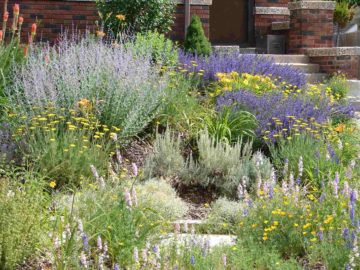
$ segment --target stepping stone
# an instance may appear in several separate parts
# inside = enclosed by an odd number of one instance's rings
[[[236,243],[237,237],[233,235],[225,235],[205,234],[169,234],[167,239],[162,240],[162,244],[166,245],[170,244],[174,241],[176,241],[180,244],[192,244],[201,246],[205,244],[207,242],[208,247],[211,249],[215,247],[222,246],[234,246]]]

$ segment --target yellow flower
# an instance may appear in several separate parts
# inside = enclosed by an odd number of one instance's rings
[[[126,16],[122,14],[118,14],[117,16],[116,14],[116,18],[121,21],[125,21],[126,17]]]
[[[106,34],[102,31],[96,31],[96,35],[101,38],[105,36]]]
[[[56,183],[53,179],[53,181],[51,181],[49,185],[51,188],[55,188],[56,187]]]
[[[262,240],[263,238],[263,242],[264,241],[268,240],[268,237],[267,236],[263,236]]]

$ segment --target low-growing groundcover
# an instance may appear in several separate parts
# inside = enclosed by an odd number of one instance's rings
[[[278,66],[271,60],[255,55],[221,55],[211,54],[207,57],[188,54],[158,33],[145,31],[125,40],[109,40],[90,35],[63,39],[54,47],[34,43],[22,65],[15,64],[7,71],[11,80],[4,89],[7,105],[1,113],[0,170],[0,269],[48,268],[59,269],[328,269],[359,269],[358,236],[360,230],[359,207],[360,151],[359,128],[353,121],[353,112],[346,100],[347,87],[342,75],[336,75],[324,85],[307,85],[303,73],[290,67]],[[207,239],[200,240],[195,236],[201,233],[231,234],[238,237],[234,245],[211,247]],[[203,223],[199,227],[177,222],[192,217],[203,217]],[[131,14],[113,14],[120,24],[131,18]],[[181,233],[188,233],[188,241],[180,241]],[[128,147],[134,142],[141,142],[142,148]],[[4,49],[12,45],[3,43]]]

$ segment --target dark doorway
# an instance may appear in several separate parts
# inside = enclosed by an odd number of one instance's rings
[[[214,0],[210,8],[210,39],[213,44],[230,45],[240,45],[248,43],[248,0]]]

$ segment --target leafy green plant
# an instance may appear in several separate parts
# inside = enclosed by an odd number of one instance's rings
[[[135,38],[135,40],[129,44],[129,48],[136,56],[140,56],[142,58],[150,54],[154,63],[159,65],[168,67],[172,67],[176,65],[178,60],[178,54],[176,48],[171,40],[166,38],[164,34],[161,34],[156,31],[154,32],[149,31],[144,33],[138,33]]]
[[[340,73],[336,73],[328,80],[326,84],[330,89],[333,96],[337,99],[344,99],[349,91],[350,89],[349,82],[348,84],[347,79],[345,75]]]
[[[131,1],[123,0],[112,0],[108,1],[102,0],[97,0],[97,6],[104,19],[105,29],[111,31],[115,36],[121,31],[127,29],[133,32],[139,32],[144,33],[148,31],[158,31],[161,33],[166,33],[172,28],[170,28],[174,20],[174,12],[176,5],[174,1],[170,0],[135,0]]]
[[[198,16],[194,15],[191,20],[191,22],[187,30],[186,39],[185,37],[184,47],[185,51],[194,54],[206,56],[210,55],[211,51],[212,51],[210,42],[207,39],[204,33],[204,32],[200,18]]]
[[[348,1],[337,1],[334,13],[334,22],[338,24],[341,28],[345,27],[352,19],[354,15],[354,7],[350,5]]]
[[[46,208],[49,206],[49,195],[42,191],[47,188],[41,178],[26,172],[22,174],[16,174],[6,170],[6,174],[1,176],[0,183],[0,269],[6,270],[14,269],[28,259],[33,258],[38,254],[38,250],[41,245],[48,219]],[[23,178],[22,182],[17,178]]]
[[[220,112],[215,111],[211,114],[205,115],[204,120],[205,126],[211,136],[215,138],[218,141],[224,141],[230,143],[235,143],[242,139],[250,139],[255,137],[255,130],[257,126],[257,121],[254,115],[246,111],[236,110],[238,111],[233,111],[231,107],[226,107]]]

